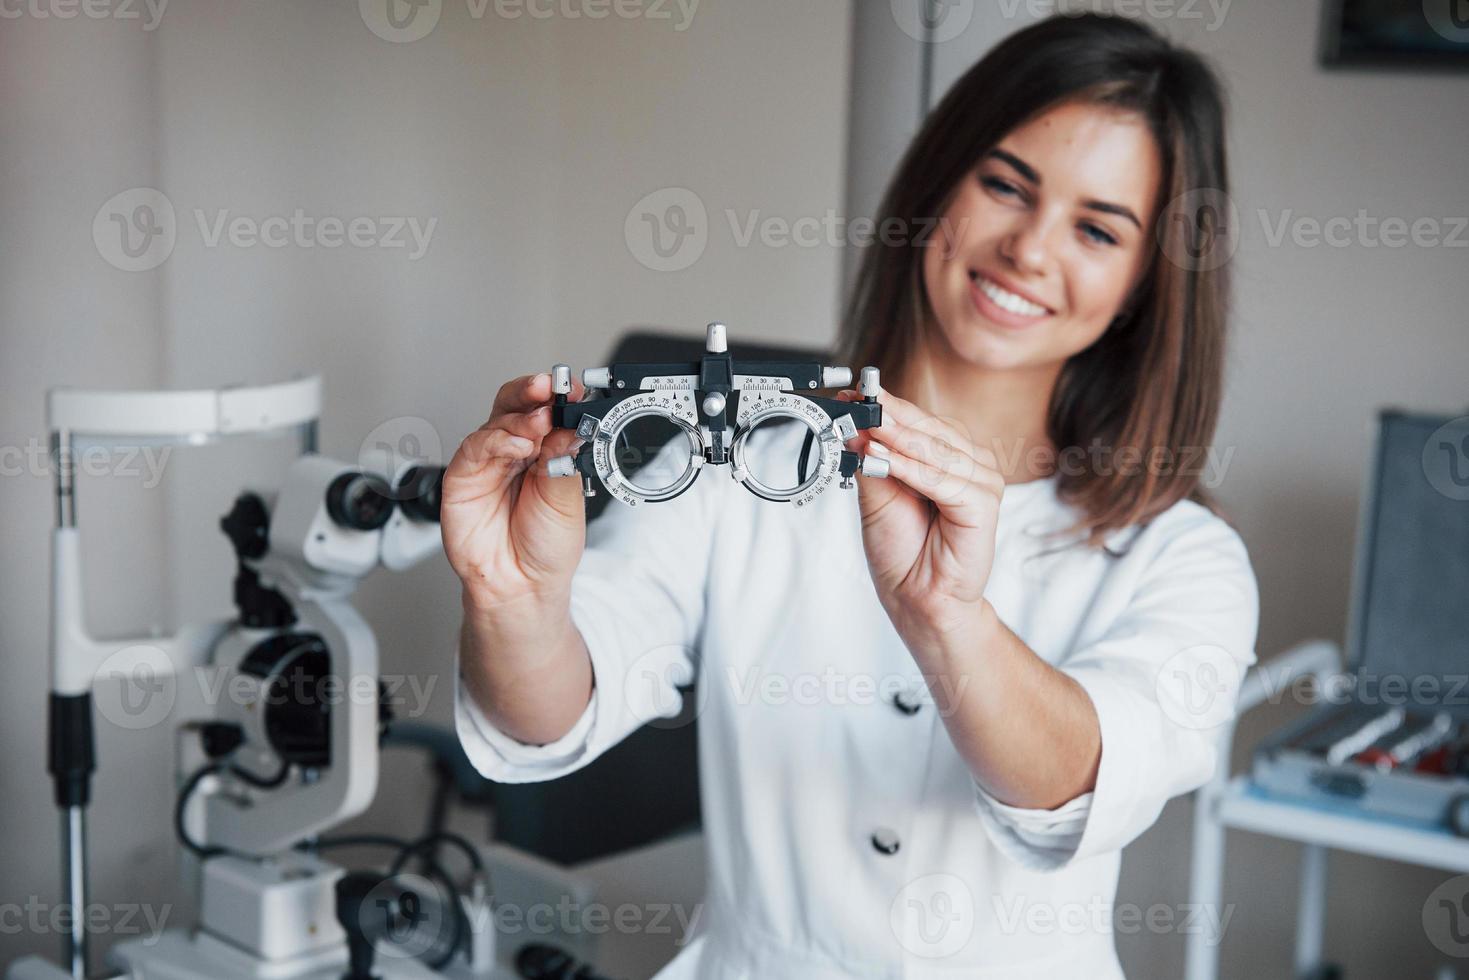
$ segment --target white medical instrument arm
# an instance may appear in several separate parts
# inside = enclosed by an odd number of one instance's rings
[[[71,909],[86,909],[86,814],[95,755],[92,722],[91,687],[98,671],[111,655],[126,661],[129,648],[145,646],[163,651],[166,663],[178,670],[199,662],[223,632],[227,623],[183,628],[173,636],[102,641],[87,632],[76,514],[73,454],[84,446],[118,448],[145,445],[202,445],[235,436],[262,435],[294,431],[301,435],[303,452],[314,450],[321,400],[321,379],[315,375],[274,385],[181,391],[99,391],[59,388],[47,392],[47,420],[55,466],[56,522],[52,543],[52,600],[48,643],[51,685],[48,728],[48,765],[61,815],[63,873]],[[64,959],[74,977],[84,977],[87,966],[85,915],[75,914],[63,939]]]

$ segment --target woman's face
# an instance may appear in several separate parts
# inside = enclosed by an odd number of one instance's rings
[[[923,259],[924,283],[941,339],[950,349],[929,352],[995,370],[1055,368],[1096,341],[1106,330],[1146,270],[1162,165],[1158,148],[1144,121],[1138,115],[1087,103],[1065,103],[1010,132],[959,186]]]

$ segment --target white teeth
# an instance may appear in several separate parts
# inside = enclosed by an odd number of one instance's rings
[[[1002,288],[983,277],[978,277],[976,281],[980,289],[994,302],[1003,309],[1016,314],[1028,316],[1040,316],[1047,313],[1047,309],[1031,302]]]

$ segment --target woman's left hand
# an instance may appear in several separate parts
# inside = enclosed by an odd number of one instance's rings
[[[881,427],[862,431],[846,448],[890,460],[890,476],[886,479],[859,478],[859,492],[864,544],[868,565],[880,599],[901,636],[913,645],[977,622],[993,561],[999,506],[1005,483],[992,450],[976,446],[958,422],[937,417],[884,390],[878,398],[884,413]],[[842,391],[837,397],[848,402],[861,397],[856,392]]]

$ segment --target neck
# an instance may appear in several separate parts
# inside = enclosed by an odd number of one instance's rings
[[[1060,364],[1025,369],[995,370],[969,364],[954,355],[937,355],[926,344],[901,374],[898,394],[932,414],[956,421],[968,432],[974,445],[992,449],[1007,483],[1023,483],[1049,476],[1054,470],[1054,447],[1047,433],[1046,423],[1051,396],[1060,372]]]

